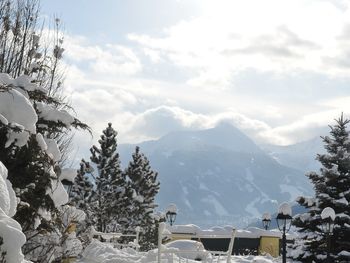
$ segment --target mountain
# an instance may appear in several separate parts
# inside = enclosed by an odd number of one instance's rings
[[[261,148],[277,161],[281,164],[287,166],[297,169],[304,172],[314,171],[318,171],[320,167],[320,163],[316,159],[316,155],[319,153],[325,153],[325,149],[323,147],[323,143],[321,137],[315,137],[313,139],[295,144],[286,146],[270,145],[262,145]]]
[[[263,212],[268,211],[272,213],[277,210],[278,203],[294,200],[298,195],[312,193],[311,187],[303,173],[298,170],[282,165],[262,150],[250,139],[235,127],[227,124],[222,124],[215,128],[205,130],[173,132],[157,140],[144,142],[139,144],[141,151],[145,153],[154,169],[159,172],[159,177],[161,188],[157,198],[160,210],[166,208],[169,203],[175,203],[179,209],[176,223],[187,224],[192,223],[201,226],[212,226],[218,224],[233,224],[239,227],[245,226],[255,218],[260,218]],[[119,151],[125,167],[136,145],[119,145]]]

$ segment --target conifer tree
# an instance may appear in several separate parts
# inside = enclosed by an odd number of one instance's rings
[[[33,123],[33,127],[29,129],[22,123],[11,122],[11,116],[4,112],[0,122],[0,159],[6,166],[8,170],[8,177],[12,184],[20,201],[14,218],[21,223],[23,230],[27,237],[27,243],[23,248],[25,255],[29,251],[34,251],[30,242],[42,235],[40,242],[45,242],[44,233],[54,233],[54,229],[58,219],[56,205],[51,195],[60,184],[59,179],[59,173],[62,162],[62,151],[70,142],[65,139],[71,128],[80,128],[85,129],[89,128],[69,113],[70,108],[62,96],[62,74],[60,74],[58,65],[63,53],[63,39],[60,35],[58,27],[59,22],[56,18],[55,35],[52,42],[48,41],[46,46],[42,46],[40,35],[40,26],[38,26],[39,10],[39,0],[0,0],[0,73],[7,73],[1,75],[0,96],[6,96],[6,93],[11,94],[13,98],[20,97],[35,113],[37,120]],[[56,253],[53,245],[43,247],[40,258],[31,258],[37,262],[46,261]],[[25,134],[29,136],[24,144],[18,145],[18,138]],[[8,140],[12,136],[17,138],[13,140]]]
[[[157,205],[154,203],[156,194],[158,193],[160,184],[157,180],[157,173],[152,170],[148,160],[145,155],[140,152],[140,148],[136,147],[135,151],[132,156],[132,160],[129,164],[126,170],[126,173],[130,181],[130,186],[133,192],[130,218],[129,227],[131,229],[139,226],[143,230],[140,239],[141,249],[146,250],[154,247],[156,243],[155,235],[154,234],[156,230],[156,222],[154,214],[154,209]]]
[[[90,207],[91,197],[93,193],[93,185],[87,175],[92,172],[92,168],[89,163],[82,159],[80,164],[80,168],[77,172],[77,176],[75,177],[73,186],[69,194],[70,196],[70,201],[69,203],[79,209],[83,210],[87,215],[86,222],[89,227],[91,224],[90,220],[92,212]]]
[[[97,231],[106,232],[107,230],[115,228],[119,222],[120,210],[124,205],[122,201],[124,200],[125,188],[126,184],[124,175],[122,173],[120,166],[119,154],[117,152],[117,132],[112,128],[112,124],[110,122],[107,128],[103,132],[101,138],[98,142],[100,147],[94,146],[90,149],[91,153],[91,161],[96,165],[97,173],[95,177],[96,182],[96,186],[91,198],[91,202],[94,208],[94,216],[95,224]]]
[[[350,143],[349,132],[346,128],[350,121],[342,116],[336,120],[336,124],[331,127],[330,136],[322,137],[327,154],[318,154],[316,159],[323,165],[319,173],[312,172],[307,175],[314,186],[315,192],[315,197],[311,198],[301,197],[297,200],[299,204],[307,208],[308,212],[295,216],[294,225],[298,227],[300,239],[296,243],[291,252],[293,258],[303,262],[325,262],[327,249],[326,244],[326,237],[321,228],[322,220],[320,216],[323,209],[327,207],[332,207],[335,211],[336,215],[333,235],[331,237],[331,254],[332,262],[350,262],[350,209],[349,205],[350,197]]]

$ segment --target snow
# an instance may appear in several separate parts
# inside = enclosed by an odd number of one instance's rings
[[[259,203],[261,202],[261,197],[258,197],[256,198],[248,204],[247,205],[245,209],[245,211],[251,214],[252,216],[253,217],[258,218],[260,216],[260,212],[257,207],[259,207]]]
[[[218,216],[229,216],[229,214],[223,205],[217,200],[215,196],[211,195],[206,196],[208,197],[202,198],[202,200],[205,204],[206,203],[213,205],[215,212]]]
[[[1,113],[0,115],[0,122],[5,125],[8,125],[8,121]]]
[[[118,249],[113,247],[113,244],[109,243],[102,243],[96,240],[93,240],[82,253],[83,257],[76,263],[96,263],[100,262],[109,263],[157,263],[157,249],[146,252],[138,252],[131,248]],[[162,251],[167,253],[162,253],[161,263],[178,263],[182,262],[191,263],[196,263],[197,261],[190,259],[184,259],[184,256],[189,257],[193,257],[193,253],[187,251],[193,245],[191,241],[184,241],[178,242],[174,241],[172,248],[171,242],[164,246],[162,246]],[[274,263],[281,262],[281,258],[273,258],[269,255],[265,256],[255,256],[250,255],[246,256],[231,256],[231,263]],[[199,256],[207,256],[209,260],[201,262],[226,263],[226,256],[219,256],[221,257],[212,256],[205,251],[200,250],[197,252]],[[195,250],[197,242],[193,242]]]
[[[21,251],[21,246],[25,243],[26,239],[24,234],[22,233],[20,224],[18,222],[6,215],[6,214],[0,207],[0,235],[3,239],[4,243],[1,247],[2,247],[2,251],[6,251],[5,259],[6,259],[8,263],[17,263],[23,261],[24,257]]]
[[[289,199],[293,200],[297,197],[301,195],[302,195],[303,191],[297,188],[296,186],[284,184],[282,184],[280,185],[281,193],[287,193],[289,194],[291,198]]]
[[[47,151],[48,147],[41,133],[37,133],[36,135],[36,139],[40,148],[43,150],[41,151]]]
[[[167,228],[171,233],[176,234],[176,233],[187,234],[195,236],[219,236],[223,238],[230,238],[232,234],[233,226],[217,227],[213,227],[209,229],[202,229],[198,226],[193,224],[189,224],[187,225],[179,225],[167,226]],[[235,237],[239,238],[259,238],[262,236],[278,237],[281,238],[281,233],[277,230],[266,230],[254,227],[250,227],[244,230],[237,229]],[[288,239],[293,238],[292,235],[288,235]]]
[[[279,207],[278,212],[280,214],[287,215],[291,216],[292,215],[292,211],[291,206],[287,203],[286,202],[282,203]]]
[[[25,145],[29,138],[30,133],[36,134],[36,123],[38,119],[34,109],[30,101],[17,90],[12,89],[6,92],[0,92],[0,105],[1,123],[11,123],[11,127],[23,127],[20,132],[11,132],[8,136],[8,141],[6,144],[7,148],[11,143],[16,143],[16,145],[20,147]]]
[[[343,198],[335,200],[334,201],[334,202],[346,205],[346,206],[349,205],[349,204],[345,197],[343,197]]]
[[[53,161],[57,162],[58,161],[61,159],[61,153],[55,140],[54,139],[44,138],[45,141],[47,145],[47,149],[46,151],[47,153]]]
[[[78,238],[77,240],[76,234],[77,233],[73,232],[68,235],[63,244],[62,247],[63,254],[67,256],[68,257],[75,257],[79,255],[83,249],[83,247],[81,242]]]
[[[208,258],[210,253],[206,251],[202,243],[197,241],[189,240],[178,240],[174,241],[171,241],[164,246],[168,249],[165,251],[173,251],[177,256],[182,257],[189,259],[195,260],[196,259],[204,260]]]
[[[177,213],[177,208],[175,204],[171,203],[172,204],[169,204],[166,210],[166,212]]]
[[[341,251],[342,252],[338,253],[338,256],[343,256],[350,257],[350,252],[348,251],[343,251],[345,250]]]
[[[14,86],[22,88],[26,90],[27,91],[36,91],[36,90],[40,91],[44,93],[47,93],[47,90],[33,83],[31,77],[27,75],[22,75],[13,80],[13,84]]]
[[[327,207],[323,209],[321,214],[321,218],[324,219],[331,218],[333,222],[335,219],[335,212],[332,208],[328,207]]]
[[[44,93],[45,93],[48,91],[41,87],[40,87],[33,83],[31,77],[27,75],[22,75],[14,79],[12,77],[5,73],[0,73],[0,85],[4,85],[9,86],[16,88],[20,88],[24,90],[25,91],[33,91],[38,90]],[[21,92],[20,89],[17,89],[17,90]]]
[[[65,206],[60,207],[60,211],[61,211],[63,215],[62,219],[64,224],[68,225],[71,222],[80,222],[84,220],[85,220],[86,216],[85,212],[81,210],[69,205],[65,205]]]
[[[262,219],[265,220],[271,220],[271,214],[267,212],[263,214]]]
[[[16,213],[17,201],[15,194],[15,192],[13,191],[11,183],[7,180],[7,170],[4,165],[0,161],[0,201],[1,199],[0,205],[0,209],[7,215],[11,217]]]
[[[0,223],[0,235],[3,239],[3,243],[1,247],[1,250],[6,252],[5,261],[9,263],[17,263],[24,262],[24,257],[21,251],[22,246],[26,240],[25,235],[22,233],[20,224],[9,216],[15,215],[17,203],[14,192],[11,185],[7,179],[7,170],[4,165],[0,162]]]
[[[35,125],[38,119],[35,111],[30,101],[22,94],[18,91],[14,89],[10,89],[9,91],[5,92],[0,92],[0,114],[8,120],[8,122],[17,123],[23,126],[32,133],[36,133],[36,127]],[[0,73],[0,83],[3,83],[1,76],[4,75]]]
[[[46,190],[48,191],[47,192],[53,201],[56,207],[60,207],[62,205],[66,204],[69,200],[68,194],[67,193],[63,185],[60,180],[56,179],[52,179],[56,177],[56,175],[52,168],[51,169],[50,171],[49,171],[52,178],[50,179],[51,181],[51,188]]]
[[[67,111],[63,110],[59,110],[51,106],[41,102],[36,103],[39,112],[38,116],[44,119],[44,120],[58,122],[62,122],[66,127],[70,127],[71,123],[73,123],[74,119]]]
[[[74,182],[75,177],[77,176],[77,172],[76,169],[67,168],[63,168],[61,172],[59,180],[60,178],[61,182],[63,180],[67,180],[71,182]]]

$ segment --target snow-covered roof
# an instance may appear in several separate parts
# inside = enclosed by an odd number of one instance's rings
[[[233,227],[231,226],[217,227],[213,227],[209,229],[202,229],[198,226],[193,224],[186,225],[175,225],[171,226],[167,225],[167,230],[173,234],[177,234],[190,235],[194,237],[206,237],[213,236],[226,238],[230,238],[232,234]],[[237,238],[260,238],[261,236],[268,237],[276,237],[281,238],[281,233],[278,229],[272,230],[266,230],[255,227],[251,227],[244,230],[238,229],[235,236]],[[291,239],[293,235],[289,235]]]

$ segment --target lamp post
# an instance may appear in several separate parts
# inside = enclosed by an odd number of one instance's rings
[[[278,227],[279,229],[282,233],[282,263],[286,263],[286,233],[290,230],[292,218],[292,213],[290,205],[287,203],[283,203],[279,206],[278,213],[278,214],[276,218]]]
[[[175,204],[169,204],[166,210],[166,218],[170,225],[171,226],[172,226],[176,219],[177,213],[177,208]]]
[[[328,207],[327,207],[323,209],[321,213],[322,225],[323,232],[327,235],[327,262],[329,263],[331,262],[330,255],[330,249],[331,245],[330,240],[331,242],[331,236],[333,233],[335,216],[335,212],[332,208]]]
[[[267,212],[263,214],[262,219],[263,226],[266,231],[269,227],[271,222],[271,217],[270,213]]]

